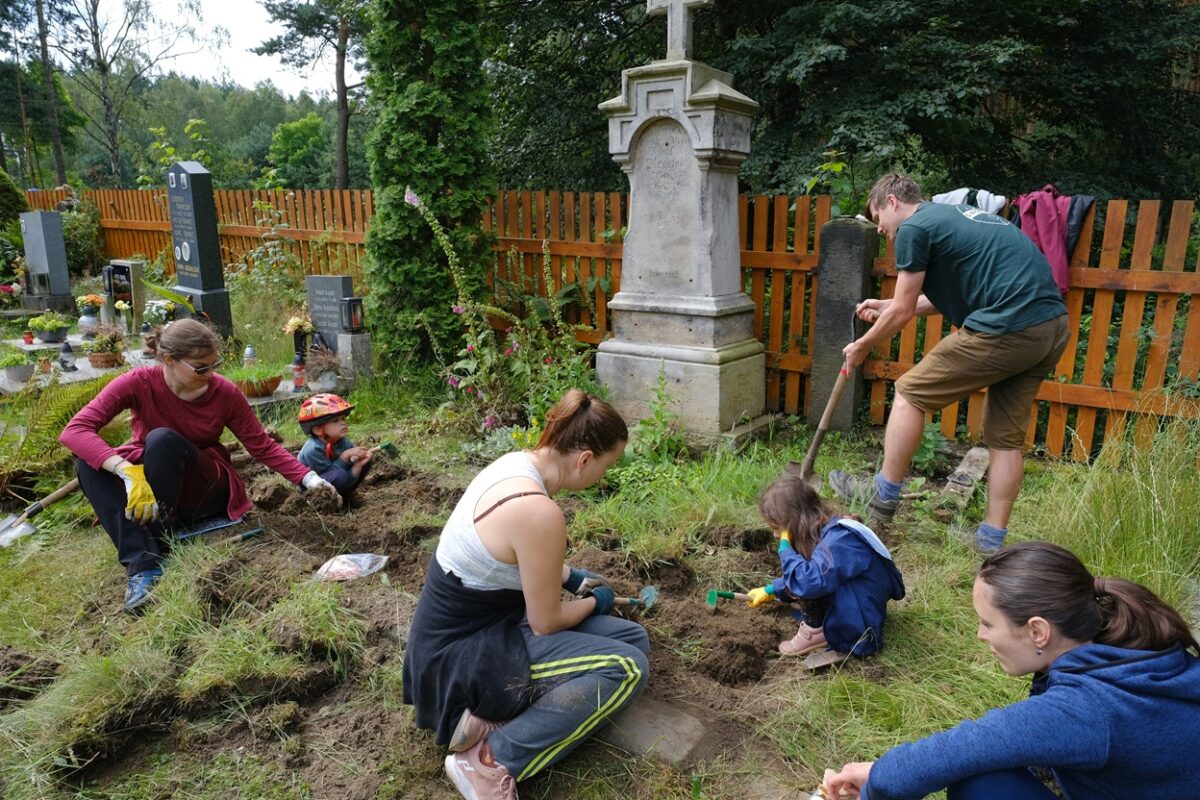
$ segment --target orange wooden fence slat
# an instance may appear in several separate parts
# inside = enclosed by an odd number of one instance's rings
[[[1130,389],[1133,385],[1140,341],[1141,327],[1146,305],[1146,293],[1139,291],[1130,291],[1125,294],[1117,354],[1112,383],[1113,388]],[[1139,205],[1131,257],[1131,271],[1149,271],[1151,264],[1151,257],[1158,229],[1160,202],[1156,200],[1144,200]],[[1113,411],[1107,415],[1105,439],[1122,437],[1127,421],[1125,412]]]
[[[1086,385],[1099,385],[1108,348],[1107,340],[1111,319],[1114,299],[1112,290],[1097,289],[1093,295],[1092,316],[1088,342],[1081,382]],[[1123,242],[1128,202],[1123,200],[1113,200],[1108,203],[1099,266],[1100,270],[1116,270],[1119,266],[1120,250]],[[1073,447],[1073,457],[1077,460],[1087,460],[1091,452],[1097,409],[1092,407],[1082,407],[1077,411],[1076,424],[1076,435]]]
[[[1068,343],[1056,367],[1054,374],[1056,381],[1074,381],[1076,355],[1078,350],[1080,328],[1079,323],[1085,297],[1085,290],[1074,286],[1065,299],[1070,322]],[[1049,408],[1046,437],[1046,448],[1049,455],[1059,457],[1064,453],[1066,426],[1070,408],[1064,403],[1051,403]],[[1096,208],[1094,203],[1084,219],[1074,251],[1071,255],[1070,268],[1082,269],[1087,267],[1093,236]]]

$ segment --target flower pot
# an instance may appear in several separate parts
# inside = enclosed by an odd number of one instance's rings
[[[256,381],[250,380],[241,380],[235,381],[235,385],[240,389],[245,396],[252,398],[271,396],[278,387],[282,379],[282,375],[277,375],[270,378]]]
[[[81,308],[81,315],[78,320],[78,327],[84,339],[89,339],[94,338],[99,321],[97,316],[98,310],[95,306],[86,305]]]
[[[114,368],[124,363],[123,353],[118,352],[89,352],[87,355],[88,361],[93,368],[101,369]]]
[[[31,364],[23,364],[25,365],[5,366],[4,370],[6,377],[10,382],[18,384],[24,383],[29,380],[33,373],[36,365]]]
[[[34,340],[34,333],[30,330],[25,330],[22,334],[22,338],[25,345],[33,344]]]
[[[66,340],[67,336],[68,328],[65,326],[54,330],[38,330],[36,333],[37,339],[45,343],[60,343]]]
[[[49,373],[51,370],[51,359],[47,357],[40,358],[38,365],[38,370],[42,373]]]
[[[326,371],[316,375],[309,374],[308,387],[312,390],[318,392],[331,392],[336,388],[338,380],[338,373],[334,371]]]

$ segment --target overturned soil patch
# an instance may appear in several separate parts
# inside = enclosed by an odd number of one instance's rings
[[[243,686],[261,697],[219,730],[204,729],[195,709],[181,709],[176,724],[156,735],[164,747],[203,753],[235,748],[301,773],[317,796],[354,800],[379,796],[388,780],[406,788],[404,796],[449,797],[440,769],[444,752],[434,745],[432,734],[413,728],[410,710],[400,702],[398,685],[387,684],[393,702],[378,703],[380,675],[398,675],[409,627],[440,526],[463,491],[440,477],[379,459],[348,509],[317,511],[290,485],[253,463],[240,468],[257,507],[248,524],[265,528],[263,536],[232,548],[229,558],[216,565],[205,583],[214,623],[244,602],[264,612],[297,582],[308,580],[321,564],[338,554],[375,553],[390,557],[381,573],[343,584],[340,601],[363,619],[366,645],[363,661],[344,675],[335,675],[328,664],[317,664],[285,691]],[[784,605],[756,611],[737,601],[722,600],[714,613],[705,602],[708,586],[703,575],[766,575],[777,569],[769,530],[714,529],[705,533],[695,559],[631,563],[602,530],[585,532],[592,544],[569,554],[570,563],[605,575],[620,595],[635,597],[647,584],[659,587],[658,604],[646,611],[625,608],[621,613],[646,625],[651,637],[651,673],[646,693],[709,720],[717,717],[715,744],[705,756],[741,749],[749,732],[739,705],[777,661],[776,643],[793,635],[796,624]],[[306,652],[298,631],[281,624],[270,635],[284,650],[319,659],[323,654]],[[109,760],[90,777],[120,775],[121,763]],[[137,752],[122,759],[135,768]]]

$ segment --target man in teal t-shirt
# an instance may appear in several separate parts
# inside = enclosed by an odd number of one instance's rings
[[[1009,516],[1023,480],[1023,450],[1031,407],[1042,381],[1061,356],[1068,339],[1067,311],[1046,259],[1028,237],[1004,219],[968,206],[937,205],[922,201],[919,186],[909,178],[894,173],[881,178],[871,190],[867,205],[880,233],[894,241],[897,282],[892,299],[868,299],[859,304],[855,313],[873,327],[843,350],[850,369],[861,364],[874,346],[887,341],[916,315],[943,314],[956,328],[896,382],[895,396],[887,427],[883,467],[873,480],[834,470],[829,476],[831,485],[842,497],[867,501],[873,518],[886,523],[894,516],[904,478],[923,433],[926,412],[933,412],[987,387],[983,439],[990,451],[988,506],[985,519],[975,533],[975,547],[990,552],[1003,545]]]

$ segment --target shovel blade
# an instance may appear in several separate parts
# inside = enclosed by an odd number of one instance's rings
[[[650,585],[643,588],[639,594],[640,605],[643,611],[648,610],[656,604],[659,598],[659,590],[657,586]]]
[[[11,515],[0,524],[0,546],[7,547],[19,539],[35,532],[35,528],[28,520],[23,520],[14,526],[13,524],[18,518]]]

